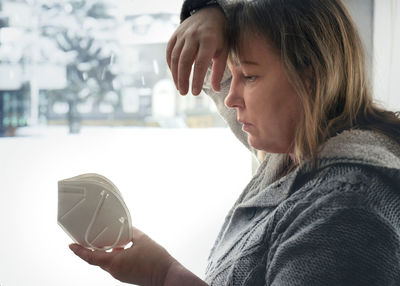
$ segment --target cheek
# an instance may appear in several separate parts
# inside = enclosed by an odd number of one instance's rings
[[[302,103],[299,96],[297,94],[293,94],[293,96],[289,102],[290,103],[288,106],[289,114],[294,126],[297,127],[301,119],[303,111],[302,107]]]
[[[293,125],[296,126],[300,118],[301,108],[301,104],[300,99],[294,89],[287,80],[282,80],[282,77],[278,77],[272,80],[265,81],[260,85],[254,86],[251,88],[247,89],[247,94],[249,94],[247,103],[252,106],[252,112],[257,118],[266,131],[273,131],[277,132],[281,129],[289,130]]]
[[[275,104],[277,109],[283,117],[286,117],[289,122],[293,123],[297,123],[300,117],[301,107],[301,103],[300,98],[293,87],[289,83],[285,81],[281,86],[282,87],[278,93],[277,91],[277,96]]]
[[[271,136],[275,137],[274,139],[284,145],[290,144],[294,139],[297,127],[301,118],[301,103],[297,94],[292,91],[289,93],[283,93],[275,94],[275,96],[271,96],[270,100],[265,101],[265,104],[259,106],[260,109],[263,109],[262,113],[263,129],[262,131],[265,136]]]

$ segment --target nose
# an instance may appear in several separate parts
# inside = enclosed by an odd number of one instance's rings
[[[242,89],[239,83],[238,84],[234,77],[233,76],[231,83],[228,95],[226,97],[224,102],[227,107],[232,108],[243,108],[244,106],[244,102],[242,94]]]

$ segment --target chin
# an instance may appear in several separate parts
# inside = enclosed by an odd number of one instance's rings
[[[248,140],[249,145],[258,150],[266,151],[267,152],[271,152],[267,150],[265,150],[266,145],[264,142],[264,144],[255,138],[253,136],[249,135]]]
[[[271,142],[266,142],[253,137],[254,136],[249,135],[248,140],[249,145],[258,150],[264,151],[270,153],[288,153],[289,145],[288,147],[287,144],[282,144],[279,146],[276,145]],[[282,146],[287,147],[286,149],[284,148],[282,148]]]

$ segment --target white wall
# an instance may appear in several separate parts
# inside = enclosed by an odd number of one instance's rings
[[[357,26],[364,48],[367,62],[370,73],[372,70],[371,62],[373,55],[373,24],[374,4],[374,0],[343,0]]]
[[[382,102],[385,107],[394,111],[400,111],[400,0],[376,0],[374,6],[374,13],[373,62],[373,81],[374,93],[377,99]]]
[[[387,109],[394,111],[400,111],[400,0],[343,0],[349,10],[356,24],[363,42],[367,63],[375,100]]]

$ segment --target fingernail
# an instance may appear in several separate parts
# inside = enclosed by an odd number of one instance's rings
[[[75,244],[70,244],[69,247],[74,253],[76,251],[78,246]]]
[[[197,87],[193,87],[192,92],[192,93],[196,95],[199,94],[199,89]]]

